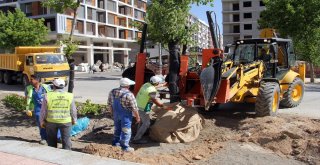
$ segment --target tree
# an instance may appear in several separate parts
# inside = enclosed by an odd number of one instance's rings
[[[6,14],[1,11],[0,12],[0,48],[12,51],[17,46],[35,46],[39,45],[44,42],[45,42],[48,34],[48,30],[46,26],[44,25],[44,21],[45,20],[41,19],[36,20],[28,18],[26,16],[20,9],[16,9],[15,12],[10,12],[10,11]]]
[[[314,82],[314,65],[320,64],[320,58],[319,54],[320,46],[320,0],[303,0],[305,1],[297,0],[265,0],[266,10],[261,13],[261,18],[259,22],[261,28],[273,28],[278,30],[282,36],[288,37],[292,38],[295,45],[295,51],[300,59],[307,61],[310,65],[311,82]]]
[[[148,7],[146,17],[146,21],[148,25],[148,38],[155,42],[169,45],[168,46],[170,55],[169,72],[168,79],[169,77],[170,102],[175,102],[180,101],[178,85],[177,86],[180,67],[180,50],[179,45],[185,45],[191,42],[191,38],[195,28],[195,26],[188,26],[187,20],[188,18],[190,8],[190,4],[194,3],[201,4],[206,4],[214,1],[212,0],[152,0],[152,3]]]
[[[72,55],[78,48],[78,44],[73,39],[74,32],[76,24],[78,12],[77,11],[80,5],[81,0],[44,0],[42,3],[43,6],[52,8],[58,13],[63,13],[68,10],[71,9],[73,12],[73,18],[71,31],[69,35],[68,39],[64,40],[63,43],[66,47],[64,50],[64,52],[68,60],[68,61],[70,68],[69,84],[68,88],[68,92],[73,92],[74,84],[74,61],[72,57]]]

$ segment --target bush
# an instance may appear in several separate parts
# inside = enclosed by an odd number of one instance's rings
[[[12,94],[5,96],[5,98],[1,100],[3,101],[5,106],[7,107],[12,108],[18,111],[24,111],[26,107],[26,102],[25,97],[15,94]]]
[[[91,103],[90,99],[85,101],[87,102],[83,103],[76,102],[77,112],[78,110],[78,115],[86,116],[87,115],[98,115],[102,114],[105,109],[106,109],[106,105],[103,105]]]

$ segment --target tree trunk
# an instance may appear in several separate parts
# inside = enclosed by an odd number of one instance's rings
[[[169,62],[169,72],[168,77],[169,83],[170,101],[170,103],[179,102],[181,100],[179,95],[178,80],[179,77],[178,77],[180,69],[180,54],[178,42],[174,41],[171,41],[168,45],[170,55]]]
[[[72,54],[67,54],[68,61],[70,69],[68,88],[68,92],[73,93],[74,85],[74,75],[75,77],[74,68],[75,67],[74,60],[72,58]],[[69,41],[71,45],[73,42],[73,36],[76,25],[77,17],[77,13],[78,15],[77,10],[79,8],[75,8],[77,9],[74,9],[74,16],[73,18],[71,31],[69,37]],[[80,4],[80,0],[77,0],[77,3]]]
[[[310,62],[310,82],[313,83],[315,82],[314,67],[314,66],[312,62]]]

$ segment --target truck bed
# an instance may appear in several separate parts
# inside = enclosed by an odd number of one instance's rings
[[[21,71],[23,70],[24,56],[25,55],[11,54],[0,54],[0,70],[8,70],[17,71]],[[22,62],[21,63],[20,66],[18,61]]]

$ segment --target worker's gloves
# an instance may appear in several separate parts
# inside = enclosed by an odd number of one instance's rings
[[[25,111],[27,116],[32,117],[32,111],[28,110]]]

